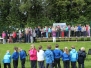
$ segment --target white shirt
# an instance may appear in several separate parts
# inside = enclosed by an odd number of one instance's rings
[[[43,61],[44,59],[44,51],[43,50],[39,50],[39,52],[37,52],[37,61]]]

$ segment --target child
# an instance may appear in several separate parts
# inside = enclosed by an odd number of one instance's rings
[[[14,68],[18,68],[18,57],[19,59],[18,47],[14,47],[14,51],[12,55],[13,62],[13,66]]]
[[[84,68],[84,61],[86,57],[86,55],[85,48],[83,47],[81,47],[80,51],[78,53],[78,67],[80,68]]]
[[[5,54],[3,59],[4,67],[5,68],[11,68],[11,64],[10,66],[11,60],[11,56],[9,50],[7,50],[6,54]]]

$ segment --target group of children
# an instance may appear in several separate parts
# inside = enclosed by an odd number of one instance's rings
[[[77,68],[76,63],[77,61],[78,63],[78,68],[84,68],[84,61],[86,57],[85,47],[84,49],[84,47],[80,47],[82,48],[77,52],[74,46],[71,47],[71,50],[68,50],[68,47],[66,47],[62,50],[59,49],[59,45],[57,44],[55,45],[55,49],[53,50],[51,49],[51,45],[48,45],[46,50],[44,51],[42,48],[42,46],[40,46],[39,45],[38,50],[35,48],[34,44],[32,44],[30,49],[28,53],[29,53],[29,58],[31,67],[29,68],[37,68],[37,62],[38,64],[38,68],[62,68],[61,64],[60,63],[60,59],[62,58],[63,63],[63,67],[66,68],[70,68],[70,62],[71,64],[71,68]],[[21,68],[26,68],[25,65],[26,58],[26,54],[25,51],[20,48],[16,47],[15,46],[14,51],[12,55],[10,55],[9,49],[4,56],[3,60],[4,66],[4,68],[7,68],[8,65],[8,68],[12,68],[11,67],[10,63],[11,65],[11,57],[13,60],[13,66],[14,68],[18,68],[18,60],[20,56],[21,64]],[[18,51],[19,49],[19,53]]]

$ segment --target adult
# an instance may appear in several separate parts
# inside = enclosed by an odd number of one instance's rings
[[[48,44],[47,49],[44,54],[45,58],[46,66],[45,68],[49,68],[47,67],[52,68],[53,68],[53,65],[52,65],[54,61],[54,58],[53,53],[51,49],[51,46],[49,45]]]
[[[73,49],[70,51],[70,58],[71,64],[71,68],[76,68],[76,63],[78,59],[78,54],[74,46],[70,47]]]
[[[10,51],[8,49],[7,51],[3,58],[4,68],[11,68],[11,58]]]
[[[78,53],[78,68],[84,68],[84,61],[86,57],[86,55],[85,48],[83,47],[81,47],[80,51]]]
[[[13,39],[14,44],[15,43],[17,39],[17,34],[14,30],[12,35]]]
[[[18,47],[14,47],[14,51],[12,55],[13,62],[13,66],[14,68],[18,68],[18,57],[19,59]]]
[[[44,65],[44,51],[42,50],[42,46],[39,46],[37,53],[37,59],[39,68],[45,68]]]
[[[3,44],[7,43],[6,42],[6,35],[5,31],[2,32]]]
[[[31,68],[37,68],[37,51],[33,43],[31,46],[31,50],[30,48],[29,53],[30,58]]]
[[[59,45],[57,44],[56,43],[55,48],[53,51],[54,56],[54,60],[55,68],[61,68],[60,61],[61,55],[62,57],[62,52],[59,48]]]
[[[25,51],[20,48],[19,49],[20,52],[19,52],[21,63],[21,68],[25,68],[26,54]]]
[[[67,47],[66,48],[65,46],[64,51],[62,55],[63,64],[64,68],[70,68],[70,56],[69,51]]]
[[[53,42],[56,42],[56,28],[54,27],[53,26],[52,31]]]

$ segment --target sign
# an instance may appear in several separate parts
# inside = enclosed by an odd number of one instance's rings
[[[53,23],[54,28],[55,27],[59,25],[61,27],[67,26],[66,25],[66,23]]]

